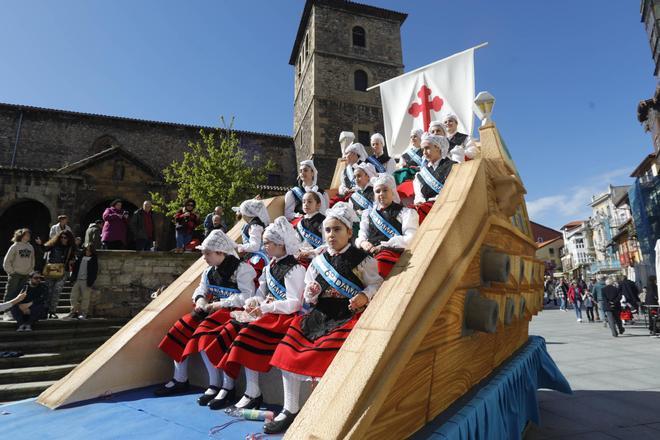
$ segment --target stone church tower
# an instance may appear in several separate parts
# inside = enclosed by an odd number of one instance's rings
[[[327,186],[330,182],[340,151],[338,138],[341,131],[353,131],[359,141],[368,147],[370,135],[377,131],[383,133],[383,126],[380,96],[378,89],[367,92],[365,88],[379,83],[403,73],[400,27],[406,18],[406,14],[343,0],[307,0],[304,9],[289,63],[294,66],[294,118],[293,137],[298,161],[313,158],[320,173],[320,185]]]

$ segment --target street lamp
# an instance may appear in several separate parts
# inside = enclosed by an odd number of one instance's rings
[[[473,110],[477,116],[482,122],[481,126],[483,127],[492,123],[491,117],[495,99],[493,95],[486,91],[481,91],[476,97],[474,101]]]

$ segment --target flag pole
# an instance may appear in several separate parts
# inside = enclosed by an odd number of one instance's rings
[[[467,49],[458,53],[451,55],[450,56],[434,62],[430,64],[420,67],[411,71],[385,81],[367,88],[366,91],[370,91],[374,89],[379,87],[384,84],[395,79],[408,75],[429,67],[433,65],[444,61],[448,59],[466,52],[470,50],[474,50],[482,48],[488,45],[488,41]]]

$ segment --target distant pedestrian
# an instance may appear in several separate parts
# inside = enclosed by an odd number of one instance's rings
[[[176,245],[176,252],[182,252],[185,250],[185,246],[191,241],[194,229],[200,224],[199,215],[195,212],[196,202],[192,199],[187,199],[183,207],[178,210],[174,218],[175,223]]]
[[[205,218],[204,223],[205,233],[205,237],[209,235],[212,230],[219,229],[226,233],[227,231],[227,227],[222,218],[223,214],[223,208],[220,206],[216,206],[213,212],[209,213]],[[218,228],[218,222],[214,222],[214,217],[218,215],[220,219]]]
[[[565,279],[562,278],[557,284],[555,288],[555,296],[559,298],[560,302],[560,310],[566,312],[567,306],[566,299],[568,288],[566,284]]]
[[[96,280],[98,272],[98,260],[94,249],[91,245],[84,248],[84,255],[76,259],[74,264],[71,278],[74,283],[71,293],[71,310],[67,318],[78,319],[86,319],[89,315],[90,303],[94,284]]]
[[[638,310],[640,302],[639,295],[639,290],[637,286],[634,282],[630,280],[624,275],[619,282],[619,292],[634,311]]]
[[[144,201],[143,206],[135,211],[131,220],[131,228],[135,241],[135,249],[139,251],[149,250],[152,248],[154,239],[154,226],[152,204],[150,201]]]
[[[123,205],[121,200],[117,199],[112,201],[110,206],[105,209],[102,217],[104,221],[102,232],[102,247],[105,249],[119,250],[125,248],[127,240],[128,222],[129,212],[122,209]]]
[[[598,308],[602,314],[602,318],[605,328],[607,325],[606,309],[605,302],[606,300],[603,291],[605,284],[603,275],[598,275],[597,280],[593,287],[592,295]]]
[[[69,220],[67,215],[61,214],[63,215],[58,215],[57,220],[58,218],[58,223],[54,224],[50,229],[49,238],[52,238],[62,232],[66,230],[72,233],[72,230],[68,223]]]
[[[582,306],[582,290],[579,286],[577,281],[572,281],[568,291],[568,297],[569,303],[573,304],[575,308],[575,312],[577,320],[577,322],[582,322],[582,312],[581,308]]]
[[[46,263],[44,269],[45,283],[48,289],[49,300],[48,307],[48,317],[56,319],[58,318],[56,311],[62,289],[65,279],[65,275],[70,269],[70,264],[75,257],[75,248],[73,235],[68,231],[64,231],[52,238],[44,245],[46,251],[45,258]]]
[[[33,247],[30,243],[31,235],[30,229],[24,228],[15,231],[12,240],[13,243],[5,256],[3,262],[3,269],[7,274],[8,278],[4,297],[4,301],[10,301],[19,293],[24,285],[28,282],[30,273],[34,270],[35,262],[35,252]]]
[[[98,219],[89,225],[85,233],[85,238],[83,246],[87,246],[92,245],[96,249],[101,249],[102,245],[101,232],[102,234],[102,227],[105,221]]]
[[[613,337],[617,337],[619,334],[623,334],[625,331],[620,318],[621,306],[621,295],[618,290],[613,284],[613,279],[608,277],[605,282],[605,286],[603,289],[603,293],[605,300],[605,309],[608,323]]]
[[[582,300],[586,310],[587,317],[589,322],[595,322],[594,313],[594,300],[592,294],[588,291],[585,290],[582,295]]]

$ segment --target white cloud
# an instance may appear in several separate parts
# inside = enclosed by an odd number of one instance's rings
[[[564,192],[527,201],[527,209],[531,220],[551,227],[558,228],[573,220],[583,220],[590,216],[592,212],[589,204],[593,195],[603,194],[607,190],[607,186],[615,180],[627,184],[632,183],[622,178],[629,176],[633,167],[623,167],[599,175],[588,177],[580,184],[569,187]]]

